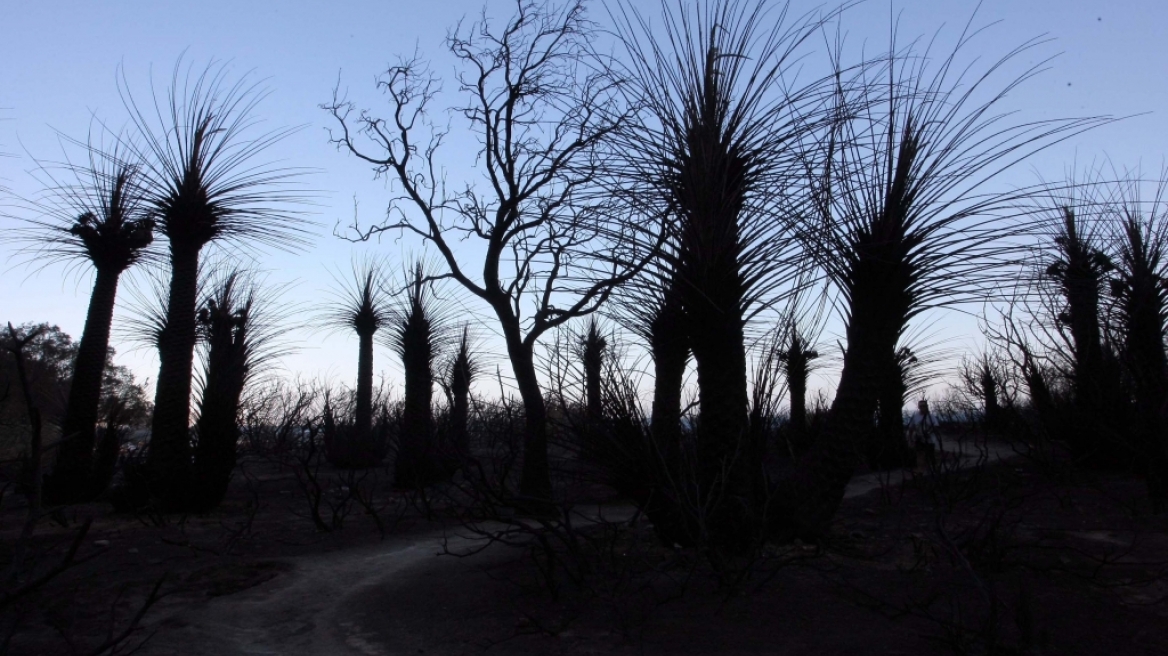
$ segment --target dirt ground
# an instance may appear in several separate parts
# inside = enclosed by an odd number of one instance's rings
[[[356,506],[338,530],[319,532],[307,515],[308,504],[292,472],[261,462],[246,463],[223,508],[205,517],[161,518],[113,514],[105,503],[74,507],[38,527],[35,555],[41,563],[55,564],[86,517],[94,521],[76,555],[77,564],[16,606],[5,621],[18,623],[9,651],[15,654],[83,654],[126,628],[156,583],[161,595],[115,652],[147,654],[586,654],[953,654],[1168,654],[1168,518],[1149,515],[1143,483],[1131,476],[1074,474],[1020,457],[969,469],[891,477],[868,474],[854,480],[827,541],[768,549],[764,558],[713,572],[702,555],[658,545],[644,519],[601,491],[590,501],[629,521],[578,530],[600,549],[565,555],[553,595],[530,548],[495,544],[474,555],[455,557],[483,546],[478,534],[443,514],[441,504],[426,507],[384,486],[379,493],[381,526]],[[6,499],[1,535],[5,562],[20,526],[20,506]]]

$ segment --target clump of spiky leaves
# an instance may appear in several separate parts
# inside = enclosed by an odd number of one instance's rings
[[[410,269],[395,318],[386,337],[390,345],[400,358],[404,376],[404,395],[395,468],[394,486],[405,488],[419,488],[441,479],[450,472],[443,462],[447,455],[437,442],[432,407],[435,363],[445,344],[447,331],[440,301],[432,289],[433,284],[424,263],[418,259]]]
[[[1094,466],[1118,466],[1130,462],[1133,455],[1129,437],[1117,422],[1127,416],[1119,366],[1113,345],[1106,339],[1101,301],[1109,277],[1115,266],[1100,244],[1102,223],[1098,207],[1093,199],[1083,199],[1073,203],[1067,200],[1052,211],[1051,259],[1043,272],[1048,282],[1053,283],[1063,306],[1056,316],[1059,331],[1069,334],[1070,352],[1070,379],[1072,384],[1075,421],[1071,422],[1066,438],[1079,461]]]
[[[477,358],[472,351],[473,344],[468,325],[464,325],[459,335],[453,355],[446,366],[443,387],[448,399],[448,410],[445,434],[446,443],[456,456],[465,457],[469,452],[469,438],[468,423],[470,411],[470,389],[481,368]]]
[[[190,459],[189,426],[196,325],[197,290],[200,252],[211,241],[224,241],[241,248],[264,246],[290,248],[302,245],[304,223],[291,208],[304,198],[288,189],[295,171],[264,163],[258,159],[289,132],[285,130],[261,132],[255,113],[266,92],[246,75],[232,81],[228,65],[212,63],[200,71],[179,61],[175,66],[169,87],[161,99],[152,92],[150,105],[138,105],[123,74],[119,88],[138,135],[133,148],[141,156],[147,198],[160,231],[168,238],[170,275],[165,327],[159,341],[159,372],[147,464],[155,494],[164,506],[179,503],[191,483],[185,477]]]
[[[578,347],[584,374],[585,400],[585,406],[589,422],[600,422],[603,417],[602,398],[601,394],[603,369],[608,353],[608,341],[597,318],[590,317],[583,335],[578,338]]]
[[[149,211],[139,165],[132,160],[133,151],[117,143],[110,149],[91,138],[84,148],[84,159],[79,163],[67,160],[58,166],[41,166],[48,179],[47,200],[36,203],[42,217],[30,220],[20,235],[38,266],[58,260],[93,267],[94,281],[84,327],[79,344],[61,427],[61,440],[54,469],[45,482],[45,498],[51,504],[82,502],[100,494],[109,478],[95,470],[94,453],[102,386],[120,274],[150,256],[154,225]]]
[[[896,369],[898,343],[910,320],[928,308],[987,298],[1001,287],[997,273],[1009,271],[1014,252],[1001,218],[1023,192],[989,192],[984,185],[1032,153],[1102,122],[1101,118],[1012,122],[1010,113],[998,110],[1009,92],[1041,70],[1042,62],[1011,76],[1008,67],[1038,43],[1030,40],[979,72],[958,62],[977,32],[967,25],[949,56],[935,58],[930,52],[898,51],[894,44],[886,60],[858,68],[853,80],[840,81],[834,125],[809,167],[818,219],[805,230],[806,244],[842,294],[847,324],[843,367],[825,430],[791,480],[781,483],[773,528],[777,536],[817,537],[827,528],[856,465],[857,445],[871,430],[882,387]]]
[[[1168,199],[1168,179],[1162,176],[1151,198],[1142,198],[1138,177],[1116,185],[1119,189],[1108,210],[1113,217],[1114,242],[1118,244],[1113,262],[1115,268],[1110,283],[1114,306],[1114,324],[1120,343],[1120,358],[1130,381],[1135,414],[1133,443],[1143,464],[1153,505],[1157,511],[1163,511],[1168,505],[1168,420],[1164,410],[1168,397],[1168,356],[1165,351],[1165,338],[1168,333]]]
[[[808,427],[807,398],[807,389],[809,378],[815,362],[821,356],[812,341],[795,322],[790,322],[786,328],[778,355],[779,366],[786,380],[789,397],[788,442],[790,452],[802,451],[805,446]]]
[[[329,304],[322,318],[324,325],[335,330],[351,331],[357,335],[359,343],[358,364],[358,377],[351,421],[332,422],[333,427],[326,436],[327,456],[334,465],[349,468],[361,468],[375,466],[385,458],[387,446],[387,436],[380,431],[374,432],[373,417],[374,340],[377,334],[389,325],[395,316],[384,263],[377,259],[353,260],[348,276],[335,276],[334,298]]]
[[[210,292],[202,302],[198,315],[200,333],[204,346],[192,464],[193,484],[187,506],[190,511],[205,512],[219,505],[225,494],[236,463],[240,406],[246,386],[263,367],[287,351],[278,339],[277,325],[280,315],[275,310],[276,293],[260,286],[252,275],[239,269],[227,269],[208,285]]]
[[[710,532],[728,548],[741,547],[752,522],[746,518],[760,489],[757,464],[761,446],[749,439],[745,333],[747,321],[795,279],[794,244],[784,220],[802,204],[790,183],[802,142],[814,133],[816,107],[824,94],[823,79],[798,87],[787,74],[801,47],[825,22],[817,13],[787,21],[787,5],[771,13],[764,2],[709,1],[692,5],[663,3],[664,33],[659,38],[643,17],[625,3],[617,27],[630,56],[631,77],[647,108],[645,119],[631,133],[632,175],[677,218],[674,270],[677,282],[672,291],[679,301],[689,345],[697,364],[700,416],[697,435],[703,494],[725,498],[722,527]]]

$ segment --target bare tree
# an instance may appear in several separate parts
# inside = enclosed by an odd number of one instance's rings
[[[610,69],[588,49],[593,30],[581,0],[571,0],[561,5],[531,0],[516,0],[514,15],[500,27],[484,17],[466,29],[460,23],[448,36],[445,44],[461,65],[457,89],[464,102],[454,108],[481,142],[475,162],[486,184],[448,189],[438,155],[446,135],[428,117],[438,91],[438,81],[415,56],[390,68],[377,83],[389,99],[391,116],[387,120],[359,110],[335,91],[333,100],[322,107],[336,119],[335,145],[374,166],[377,174],[391,179],[400,194],[389,202],[387,221],[375,226],[352,225],[356,238],[366,240],[386,231],[410,232],[437,249],[446,267],[444,274],[490,306],[498,321],[525,411],[524,459],[519,491],[521,500],[538,505],[552,498],[547,453],[547,411],[536,373],[534,347],[543,334],[573,318],[595,311],[617,286],[634,276],[651,254],[613,216],[615,200],[602,192],[607,139],[628,116]],[[481,248],[459,248],[459,240],[480,240]]]

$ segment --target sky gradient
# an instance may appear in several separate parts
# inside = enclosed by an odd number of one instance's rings
[[[443,56],[442,37],[460,17],[477,18],[482,0],[323,2],[261,0],[185,3],[141,0],[71,1],[7,2],[0,11],[0,151],[14,156],[0,159],[0,184],[27,198],[40,192],[35,159],[61,159],[57,133],[83,139],[95,118],[117,128],[127,121],[116,83],[120,66],[135,97],[147,98],[151,86],[163,90],[179,55],[200,66],[211,60],[228,60],[238,75],[251,70],[271,91],[257,112],[268,128],[302,126],[271,153],[285,165],[311,169],[303,183],[318,195],[310,217],[318,223],[310,250],[296,255],[264,252],[254,266],[275,282],[290,284],[287,301],[317,305],[330,284],[330,272],[347,266],[353,255],[372,251],[396,259],[420,248],[413,240],[356,246],[331,235],[335,223],[352,220],[355,204],[363,221],[379,218],[389,193],[367,167],[328,145],[326,129],[331,119],[319,107],[337,86],[359,105],[383,111],[386,105],[373,88],[373,79],[400,55],[419,50],[453,91],[452,61]],[[1109,114],[1131,117],[1052,148],[1011,174],[1012,185],[1059,178],[1075,162],[1082,166],[1108,158],[1120,167],[1143,166],[1145,173],[1157,174],[1168,151],[1168,66],[1168,2],[1132,0],[1120,4],[1078,0],[986,0],[973,21],[978,26],[1000,21],[976,42],[991,60],[1030,38],[1046,35],[1053,40],[1017,61],[1020,67],[1057,54],[1049,70],[1014,94],[1009,105],[1024,119]],[[91,282],[89,275],[62,277],[63,267],[36,269],[16,264],[11,243],[0,242],[0,321],[48,321],[79,338]],[[978,3],[952,0],[913,0],[893,3],[869,1],[845,12],[841,25],[850,45],[877,52],[885,47],[893,20],[898,17],[900,42],[941,29],[950,37],[968,20]],[[356,341],[344,335],[296,328],[304,347],[283,363],[288,371],[349,381],[355,374]],[[136,349],[118,332],[128,295],[123,289],[113,332],[119,363],[131,366],[140,377],[154,377],[157,364],[151,349]],[[470,176],[475,143],[454,117],[455,135],[447,149],[452,175]],[[952,315],[941,319],[941,329],[956,340],[972,339],[973,321]],[[490,0],[486,12],[503,20],[510,14],[512,1]],[[390,353],[383,349],[376,369],[393,375]],[[593,2],[591,16],[605,24],[603,3]],[[2,216],[0,229],[7,231],[19,223],[13,216]],[[657,12],[657,1],[635,3],[649,15]],[[795,3],[795,14],[814,8],[813,3]]]

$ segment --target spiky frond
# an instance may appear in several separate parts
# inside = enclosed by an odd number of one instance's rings
[[[429,366],[433,366],[453,337],[449,329],[451,324],[450,307],[445,297],[439,296],[435,289],[436,283],[434,274],[424,259],[416,259],[407,267],[403,267],[401,282],[392,283],[391,287],[395,296],[392,327],[385,335],[385,343],[402,359],[417,353],[429,353]],[[418,346],[423,346],[423,350],[416,350]]]
[[[662,2],[662,33],[656,34],[647,19],[628,3],[620,4],[614,14],[618,34],[626,50],[638,99],[646,107],[641,119],[622,135],[629,142],[626,176],[648,204],[656,203],[678,218],[676,249],[663,257],[681,262],[733,261],[737,280],[725,282],[738,289],[732,302],[749,317],[771,304],[775,296],[792,287],[800,268],[795,265],[795,245],[788,227],[807,200],[797,183],[801,157],[826,117],[823,109],[831,91],[830,78],[794,82],[789,75],[804,46],[832,14],[811,13],[791,17],[789,4],[769,8],[765,2],[712,1],[699,4]],[[673,270],[683,284],[701,286],[704,270],[687,271],[683,265]]]
[[[317,321],[325,327],[334,330],[352,331],[358,334],[374,335],[391,322],[395,314],[385,263],[375,258],[353,259],[348,273],[336,272],[332,274],[334,284],[331,291],[332,296]]]
[[[75,162],[66,150],[63,162],[39,162],[38,176],[44,188],[39,198],[21,203],[37,216],[25,220],[25,226],[16,230],[13,238],[24,246],[24,258],[36,269],[60,262],[79,268],[86,265],[114,273],[120,273],[138,262],[157,258],[157,250],[152,248],[154,222],[147,199],[148,193],[132,143],[127,136],[110,137],[112,144],[105,143],[106,136],[100,131],[82,142],[63,137],[64,144],[82,149],[81,156]]]
[[[232,80],[230,65],[213,61],[200,70],[180,58],[173,70],[170,83],[162,97],[152,85],[149,102],[140,103],[131,92],[124,70],[119,77],[119,91],[140,139],[124,142],[145,162],[142,171],[158,227],[173,243],[195,248],[216,240],[229,240],[235,247],[250,248],[262,245],[288,250],[305,246],[308,223],[297,208],[309,199],[295,184],[302,171],[262,160],[273,146],[291,134],[295,129],[261,130],[256,110],[269,92],[248,73]]]
[[[1036,188],[999,192],[988,187],[997,175],[1036,152],[1112,119],[1099,117],[1018,121],[1005,106],[1009,93],[1043,71],[1050,58],[1016,69],[1021,58],[1035,56],[1044,40],[1029,40],[978,71],[975,61],[965,64],[961,58],[973,49],[982,30],[973,29],[971,17],[949,54],[935,58],[936,38],[922,47],[915,43],[899,51],[894,41],[885,60],[859,69],[855,79],[837,89],[837,121],[812,174],[817,220],[805,226],[805,240],[847,299],[856,293],[857,286],[875,277],[898,276],[905,295],[897,303],[906,320],[929,308],[992,298],[1001,281],[1023,257],[1024,250],[1011,240],[1030,229],[1010,222],[1019,200],[1035,194]]]
[[[204,371],[196,376],[197,389],[203,389],[209,355],[216,339],[230,341],[230,347],[226,350],[237,354],[238,363],[244,370],[242,382],[246,385],[272,368],[279,359],[295,351],[295,346],[284,336],[296,307],[282,301],[281,297],[286,287],[266,284],[261,276],[252,271],[221,262],[211,267],[201,284],[202,291],[198,317],[200,341]]]

